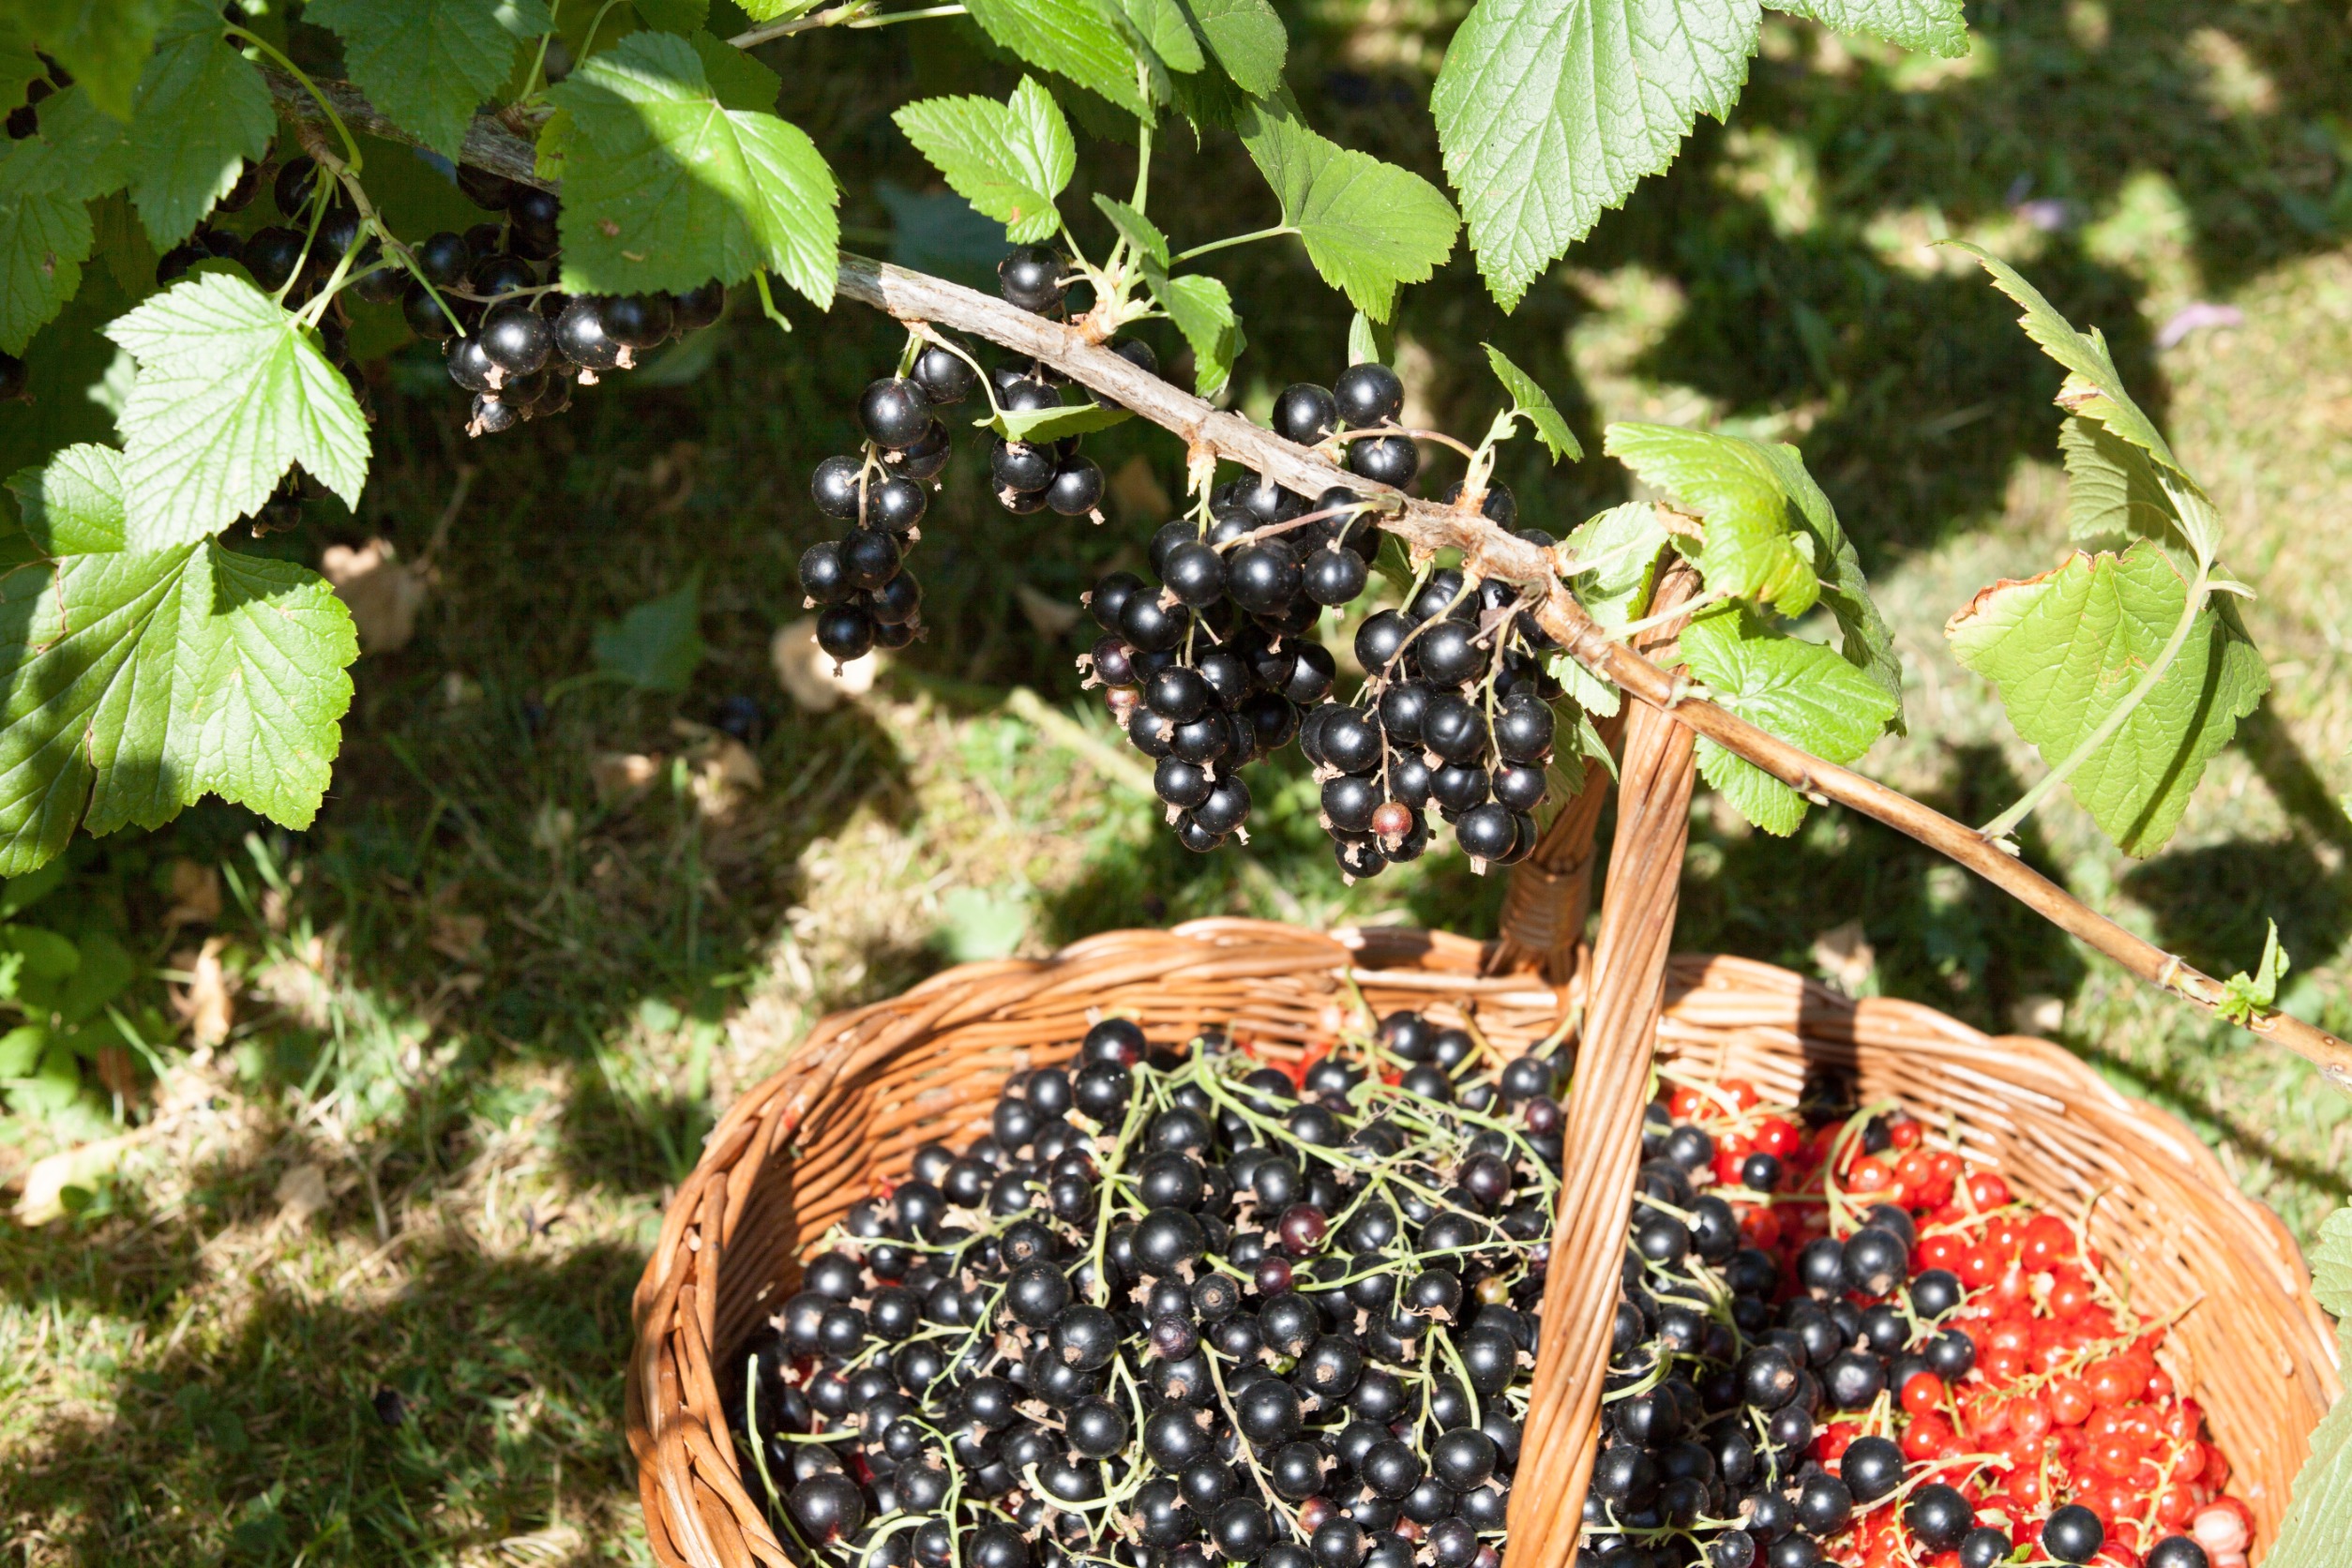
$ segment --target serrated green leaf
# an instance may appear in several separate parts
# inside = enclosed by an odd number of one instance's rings
[[[1220,64],[1237,85],[1255,97],[1269,97],[1281,89],[1287,53],[1287,34],[1279,17],[1266,0],[1189,0],[1191,13]]]
[[[180,0],[158,30],[155,53],[140,78],[129,135],[128,188],[147,233],[158,250],[180,243],[234,184],[246,160],[265,158],[275,138],[276,112],[266,84],[255,65],[227,44],[220,10],[202,0]]]
[[[592,638],[593,654],[598,670],[620,678],[637,689],[675,695],[685,692],[707,650],[699,631],[699,582],[691,579],[675,591],[634,606],[618,620],[602,623]]]
[[[546,34],[553,24],[544,0],[311,0],[302,12],[306,21],[328,27],[342,38],[347,70],[353,82],[397,125],[443,156],[456,158],[477,106],[503,87],[513,71],[522,39]]]
[[[709,19],[709,0],[633,0],[634,8],[649,27],[676,35],[692,35],[703,29]]]
[[[23,103],[25,90],[31,82],[45,75],[47,68],[40,60],[28,36],[23,32],[14,17],[0,17],[0,105],[11,110]]]
[[[2344,1520],[2352,1517],[2352,1399],[2339,1399],[2311,1436],[2311,1455],[2293,1482],[2290,1505],[2264,1561],[2264,1568],[2336,1568],[2342,1560]],[[2310,1252],[2314,1294],[2322,1305],[2340,1319],[2352,1318],[2352,1208],[2339,1208],[2321,1224],[2318,1244]],[[2344,1354],[2352,1358],[2352,1332],[2339,1323],[2338,1339]]]
[[[714,278],[731,285],[761,268],[774,271],[812,302],[829,309],[834,290],[838,192],[830,170],[806,133],[768,113],[728,109],[718,100],[694,47],[685,38],[647,30],[592,56],[549,94],[572,118],[562,143],[565,200],[561,223],[564,288],[580,293],[684,291]]]
[[[2186,473],[2158,429],[2129,394],[2097,328],[2087,335],[2078,330],[2017,270],[1974,243],[1949,238],[1938,243],[1953,246],[1976,257],[1998,288],[2023,309],[2019,324],[2046,354],[2069,372],[2055,401],[2073,415],[2097,420],[2118,435],[2148,452],[2157,460],[2185,478]]]
[[[1369,363],[1389,364],[1394,354],[1394,331],[1387,324],[1374,322],[1359,309],[1352,313],[1348,337],[1348,359],[1349,365]]]
[[[1144,258],[1163,268],[1168,264],[1170,249],[1165,235],[1150,219],[1128,204],[1097,192],[1092,199],[1121,235]]]
[[[204,270],[108,324],[106,335],[134,356],[139,370],[119,422],[124,432],[128,549],[148,552],[206,537],[259,508],[294,462],[352,506],[355,505],[366,478],[369,452],[367,426],[348,383],[297,320],[240,276]]]
[[[1750,824],[1776,837],[1788,837],[1802,825],[1809,803],[1794,790],[1713,741],[1700,737],[1694,755],[1699,775]]]
[[[1844,764],[1859,759],[1886,729],[1896,711],[1895,701],[1872,677],[1832,648],[1788,636],[1769,626],[1746,606],[1734,603],[1701,612],[1684,630],[1679,642],[1684,658],[1721,706],[1828,761]],[[1786,835],[1802,821],[1803,798],[1759,769],[1719,748],[1711,759],[1702,746],[1698,761],[1705,776],[1750,822],[1771,833]]]
[[[815,10],[823,0],[736,0],[737,5],[752,22],[763,23],[791,19]]]
[[[1242,112],[1250,101],[1250,96],[1232,80],[1220,64],[1212,61],[1197,73],[1168,75],[1153,83],[1155,92],[1164,86],[1170,105],[1189,123],[1197,136],[1210,128],[1236,130]]]
[[[776,110],[782,87],[780,75],[749,54],[703,31],[687,36],[704,68],[705,75],[718,102],[727,109],[767,113]]]
[[[1606,429],[1604,447],[1649,484],[1672,494],[1706,521],[1705,546],[1697,562],[1708,589],[1769,603],[1785,615],[1801,615],[1817,601],[1819,590],[1809,534],[1800,535],[1793,503],[1783,485],[1780,472],[1760,444],[1709,432],[1657,425],[1620,423]]]
[[[1514,400],[1515,411],[1527,418],[1554,461],[1581,460],[1582,447],[1546,391],[1491,343],[1483,345],[1491,368]]]
[[[151,53],[160,20],[169,8],[162,0],[15,0],[14,12],[21,28],[68,68],[102,112],[118,122],[130,119],[135,88]]]
[[[1612,781],[1619,777],[1618,761],[1599,733],[1591,714],[1577,711],[1573,725],[1563,727],[1575,754],[1588,761],[1600,762]]]
[[[1088,402],[1024,412],[1008,411],[991,420],[991,427],[1008,441],[1044,443],[1108,429],[1134,417],[1129,410]]]
[[[1631,501],[1594,516],[1573,531],[1565,542],[1579,565],[1569,577],[1570,586],[1588,612],[1606,630],[1621,635],[1624,626],[1645,613],[1654,583],[1658,558],[1669,538],[1653,504]]]
[[[128,132],[94,104],[82,83],[48,98],[39,107],[37,134],[10,144],[6,157],[0,158],[0,191],[48,191],[76,201],[94,199],[122,188],[128,175],[130,155]]]
[[[122,497],[121,453],[113,447],[83,443],[58,452],[44,466],[24,468],[9,477],[6,485],[17,502],[21,528],[40,554],[49,557],[117,552],[125,548],[126,520]]]
[[[1149,115],[1150,106],[1138,81],[1136,58],[1116,30],[1091,0],[972,0],[968,7],[974,21],[1001,46],[1035,67],[1060,74],[1137,115]]]
[[[1432,100],[1446,173],[1464,201],[1471,244],[1489,287],[1506,309],[1514,309],[1532,282],[1643,176],[1665,169],[1701,112],[1722,119],[1737,98],[1761,32],[1759,0],[1478,0],[1447,48]]]
[[[1595,675],[1566,653],[1550,656],[1546,666],[1564,689],[1565,693],[1580,709],[1604,717],[1614,716],[1621,707],[1621,694],[1614,685]]]
[[[208,542],[160,551],[84,555],[22,568],[0,580],[0,670],[8,673],[0,717],[0,875],[20,875],[61,852],[78,823],[98,835],[130,825],[155,828],[207,792],[248,806],[291,829],[308,826],[324,792],[353,688],[346,671],[359,650],[349,613],[323,578],[294,564],[234,554]]]
[[[2080,542],[2122,549],[2140,537],[2162,544],[2174,538],[2178,517],[2146,452],[2093,420],[2071,416],[2060,429],[2059,445],[2069,477],[2067,520],[2070,536]]]
[[[87,258],[94,239],[86,204],[52,191],[29,192],[0,190],[0,352],[21,354],[36,332],[57,314],[80,289],[82,262]]]
[[[1214,277],[1195,274],[1170,278],[1153,266],[1146,269],[1147,283],[1161,305],[1194,352],[1196,393],[1212,400],[1222,394],[1246,341],[1226,285]]]
[[[1952,59],[1967,54],[1968,47],[1962,0],[1765,0],[1771,8],[1817,21],[1837,32],[1877,37],[1905,48]]]
[[[1994,583],[1951,619],[1946,633],[1960,662],[1995,684],[2013,727],[2053,767],[2065,759],[2133,689],[2180,622],[2190,584],[2164,551],[2144,540],[2118,554],[2078,552],[2055,570],[2032,579]],[[2100,827],[2128,853],[2150,854],[2170,837],[2203,770],[2269,688],[2268,669],[2225,600],[2208,600],[2177,659],[2108,743],[2073,773],[2067,783]]]
[[[2289,957],[2280,943],[2275,921],[2269,921],[2264,950],[2253,974],[2240,970],[2223,983],[2223,995],[2214,1007],[2218,1016],[2247,1027],[2275,1007],[2280,981],[2291,966]]]
[[[1054,201],[1076,172],[1076,145],[1067,123],[1049,94],[1034,78],[1025,76],[1005,104],[974,96],[919,99],[897,110],[893,120],[954,188],[977,211],[1004,224],[1007,238],[1018,245],[1050,237],[1062,225]]]
[[[1394,534],[1382,532],[1372,565],[1374,572],[1400,593],[1410,593],[1414,583],[1416,575],[1406,547],[1401,539]]]
[[[1384,322],[1392,312],[1399,285],[1425,281],[1452,251],[1460,219],[1442,193],[1416,174],[1332,142],[1306,127],[1287,92],[1245,108],[1239,134],[1280,203],[1284,223],[1299,234],[1318,272],[1370,318]]]
[[[1902,708],[1903,687],[1901,662],[1891,632],[1870,595],[1857,552],[1841,526],[1829,501],[1810,475],[1795,446],[1778,443],[1757,445],[1796,508],[1796,524],[1812,537],[1811,560],[1822,598],[1840,629],[1841,648],[1848,662],[1871,674],[1897,706],[1889,727],[1899,735],[1907,731]]]
[[[1172,72],[1188,74],[1199,71],[1207,62],[1189,19],[1177,0],[1116,0],[1126,19],[1161,65]]]

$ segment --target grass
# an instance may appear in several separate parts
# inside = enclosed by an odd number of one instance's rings
[[[1066,726],[1036,726],[1005,693],[1025,686],[1104,733],[1075,690],[1073,636],[1041,634],[1022,594],[1068,606],[1100,571],[1135,561],[1154,513],[1130,504],[1102,531],[1003,516],[960,460],[923,545],[931,636],[869,699],[822,716],[796,711],[767,671],[768,636],[798,612],[790,566],[813,532],[800,489],[810,463],[847,440],[849,399],[896,347],[883,323],[847,309],[785,338],[739,316],[701,377],[583,396],[565,420],[473,446],[454,438],[457,397],[430,375],[379,385],[378,469],[360,518],[316,517],[287,550],[387,536],[413,561],[471,464],[415,641],[363,660],[332,799],[300,836],[209,805],[158,834],[81,845],[72,879],[24,918],[110,927],[158,975],[132,999],[168,1071],[134,1102],[0,1124],[0,1160],[19,1170],[66,1139],[128,1134],[49,1225],[0,1224],[0,1540],[25,1563],[646,1562],[619,1420],[628,1299],[664,1202],[716,1114],[826,1008],[893,992],[948,960],[1045,950],[1086,931],[1225,912],[1491,928],[1500,890],[1453,858],[1349,889],[1329,867],[1298,775],[1269,778],[1248,852],[1189,858]],[[1941,643],[1942,619],[1984,582],[2044,566],[2063,543],[2050,369],[1976,274],[1921,247],[1946,233],[1991,242],[2109,338],[2222,505],[2275,694],[2213,771],[2175,844],[2129,863],[2062,800],[2029,825],[2028,854],[2090,901],[2221,972],[2252,963],[2272,917],[2297,960],[2287,1005],[2346,1031],[2343,951],[2352,927],[2343,586],[2352,576],[2352,279],[2341,29],[2310,3],[1977,6],[1982,50],[1966,65],[1911,62],[1774,22],[1747,98],[1505,321],[1458,263],[1407,302],[1399,360],[1430,419],[1481,429],[1493,402],[1476,343],[1492,337],[1559,392],[1590,445],[1609,418],[1695,420],[1799,442],[1857,537],[1907,661],[1912,733],[1867,765],[1962,817],[1987,818],[2039,770]],[[2188,1118],[2239,1182],[2307,1237],[2352,1176],[2344,1100],[2290,1058],[2190,1017],[1867,822],[1818,811],[1791,843],[1755,835],[1700,797],[1678,940],[1817,970],[1818,939],[1853,922],[1868,950],[1846,983],[2061,1038],[2120,1085]],[[1421,106],[1455,6],[1323,4],[1294,14],[1294,79],[1313,118],[1346,140],[1434,173]],[[885,112],[908,94],[1003,88],[1008,73],[953,31],[794,40],[787,107],[846,169],[927,188]],[[1283,381],[1336,368],[1347,320],[1285,244],[1232,252],[1257,406]],[[698,576],[710,657],[677,702],[576,686],[598,624]],[[1169,136],[1165,210],[1187,243],[1267,220],[1229,148]],[[1507,474],[1531,517],[1568,523],[1624,493],[1607,461],[1544,473],[1522,452]],[[756,789],[699,785],[727,698],[757,701]],[[209,940],[234,1017],[218,1041],[166,1025]],[[1165,446],[1121,430],[1090,444],[1127,494],[1179,480]],[[846,221],[938,250],[919,200],[894,218],[854,177]],[[2236,305],[2244,324],[2158,347],[2163,324],[2197,299]],[[654,759],[641,793],[598,793],[600,758]],[[1123,193],[1130,154],[1096,143],[1087,173]],[[219,912],[173,919],[209,872]]]

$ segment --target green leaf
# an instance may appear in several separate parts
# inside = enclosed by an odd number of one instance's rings
[[[129,190],[148,234],[158,250],[178,244],[238,179],[245,160],[264,158],[274,140],[277,119],[268,87],[255,65],[227,44],[220,9],[202,0],[180,0],[158,32],[156,52],[140,79],[129,136]]]
[[[1514,400],[1515,413],[1526,417],[1555,461],[1582,460],[1582,447],[1549,395],[1537,383],[1492,344],[1483,344],[1491,368]]]
[[[1779,633],[1746,606],[1734,604],[1705,611],[1681,633],[1681,649],[1691,669],[1723,707],[1826,761],[1843,764],[1859,759],[1886,729],[1897,704],[1871,675],[1831,648]],[[1783,837],[1793,832],[1804,814],[1804,801],[1796,792],[1729,752],[1702,744],[1697,758],[1703,775],[1750,822]]]
[[[2253,974],[2240,971],[2223,983],[2223,996],[2214,1009],[2222,1018],[2250,1027],[2256,1019],[2271,1011],[2276,1003],[2279,983],[2290,967],[2289,957],[2280,945],[2275,921],[2269,921],[2264,951]]]
[[[1460,219],[1443,194],[1422,177],[1332,142],[1306,128],[1286,91],[1271,100],[1251,103],[1243,113],[1240,134],[1248,151],[1278,198],[1285,225],[1298,232],[1317,270],[1366,315],[1380,322],[1389,319],[1399,285],[1425,281],[1451,252]]]
[[[1708,589],[1768,603],[1786,615],[1801,615],[1817,600],[1819,589],[1810,535],[1800,536],[1794,506],[1783,485],[1779,471],[1760,444],[1711,432],[1657,425],[1621,423],[1607,427],[1604,446],[1646,482],[1679,498],[1684,507],[1706,520],[1706,536],[1698,564]]]
[[[646,30],[596,53],[549,94],[572,118],[564,140],[563,285],[573,293],[610,293],[691,289],[711,279],[732,284],[761,269],[776,271],[810,301],[828,309],[833,296],[838,232],[837,185],[816,146],[802,130],[765,112],[726,109],[716,94],[693,44],[669,34]]]
[[[1159,62],[1174,72],[1187,74],[1199,71],[1207,62],[1190,22],[1178,0],[1116,0],[1127,20]]]
[[[88,258],[96,236],[87,201],[119,188],[127,173],[125,128],[93,104],[83,85],[78,84],[43,101],[35,136],[9,143],[0,157],[0,352],[22,354],[35,333],[55,316],[81,289],[82,263]]]
[[[699,633],[699,581],[691,579],[675,591],[633,607],[616,622],[603,622],[593,637],[594,657],[598,670],[615,675],[638,689],[676,695],[686,691],[707,649]]]
[[[749,54],[706,33],[695,32],[688,38],[703,65],[706,78],[717,100],[727,109],[766,113],[775,111],[781,93],[782,82],[777,73]]]
[[[136,961],[116,939],[102,930],[85,933],[77,943],[80,962],[66,981],[53,1005],[65,1023],[71,1025],[86,1022],[127,989],[139,974]]]
[[[2078,552],[2058,567],[2034,579],[1996,582],[1950,620],[1946,633],[1961,663],[1995,683],[2013,727],[2054,766],[2065,759],[2133,688],[2181,621],[2190,583],[2162,550],[2143,540],[2121,554]],[[2150,854],[2170,837],[2203,770],[2269,688],[2269,671],[2225,599],[2207,602],[2178,657],[2108,743],[2073,772],[2067,782],[2103,832],[2131,854]]]
[[[1614,685],[1595,675],[1569,655],[1561,653],[1550,656],[1546,667],[1563,687],[1566,695],[1582,710],[1604,716],[1613,716],[1621,707],[1621,694]]]
[[[1348,361],[1349,365],[1369,363],[1389,364],[1394,356],[1394,330],[1386,324],[1374,322],[1359,309],[1352,313],[1348,339]]]
[[[126,530],[121,475],[122,453],[111,447],[84,443],[56,453],[44,467],[28,467],[8,477],[7,487],[16,499],[22,529],[41,555],[51,557],[117,552],[124,549]]]
[[[2055,401],[2071,414],[2095,420],[2185,478],[2187,474],[2152,421],[2131,398],[2097,328],[2087,335],[2077,330],[2015,269],[1980,247],[1967,241],[1949,239],[1937,242],[1953,246],[1978,258],[1998,288],[2024,309],[2019,324],[2046,354],[2069,372]]]
[[[1653,504],[1631,501],[1597,515],[1572,531],[1566,542],[1576,562],[1592,564],[1574,570],[1567,580],[1579,601],[1599,625],[1621,636],[1625,626],[1645,613],[1654,583],[1659,554],[1669,539]]]
[[[1665,169],[1701,112],[1724,118],[1737,98],[1760,34],[1758,0],[1478,0],[1448,45],[1432,99],[1446,173],[1464,199],[1471,244],[1491,291],[1507,310],[1515,307],[1532,282],[1643,176]]]
[[[239,276],[207,271],[190,277],[109,324],[106,335],[134,356],[139,371],[120,420],[126,442],[127,542],[132,550],[155,550],[205,537],[260,507],[294,462],[354,507],[365,482],[369,454],[367,426],[349,384],[297,319]]]
[[[1008,441],[1043,443],[1108,429],[1134,416],[1129,410],[1087,402],[1025,412],[1005,412],[991,421],[992,427]]]
[[[8,695],[0,710],[0,875],[19,875],[61,852],[78,822],[96,835],[132,825],[153,829],[207,792],[249,807],[290,829],[307,827],[322,799],[353,688],[346,671],[359,650],[349,614],[324,580],[294,564],[237,555],[208,542],[158,551],[81,555],[16,570],[0,580],[0,669],[8,671]]]
[[[12,17],[0,17],[0,106],[11,110],[23,103],[26,86],[33,81],[45,75],[47,68],[34,49],[31,41]]]
[[[1122,236],[1143,257],[1163,269],[1169,264],[1170,250],[1165,235],[1150,219],[1124,203],[1097,192],[1092,199]]]
[[[1068,124],[1048,91],[1033,78],[1025,76],[1005,104],[977,97],[939,98],[910,103],[897,111],[893,120],[946,180],[977,211],[1003,223],[1008,239],[1017,244],[1035,243],[1056,234],[1062,223],[1053,201],[1076,173],[1076,147]]]
[[[1856,550],[1841,526],[1829,501],[1805,468],[1798,449],[1786,444],[1758,444],[1761,450],[1796,508],[1796,524],[1812,538],[1810,560],[1825,604],[1839,626],[1842,650],[1848,662],[1870,673],[1897,705],[1889,728],[1899,734],[1907,732],[1902,710],[1902,664],[1892,635],[1871,596]]]
[[[168,8],[161,0],[18,0],[13,8],[18,24],[86,87],[96,106],[118,122],[131,117],[134,90],[152,52],[159,22]]]
[[[0,948],[19,959],[18,972],[22,977],[43,982],[59,982],[70,977],[80,966],[82,957],[75,943],[62,935],[39,927],[12,924],[0,925]]]
[[[1282,87],[1288,37],[1280,19],[1267,0],[1189,0],[1191,14],[1219,63],[1237,84],[1252,96],[1269,98]]]
[[[708,22],[709,0],[633,0],[634,8],[649,27],[677,35],[691,35],[702,30]]]
[[[1211,276],[1195,274],[1170,278],[1154,266],[1146,268],[1146,279],[1153,293],[1195,353],[1195,392],[1204,398],[1214,399],[1223,392],[1246,341],[1225,282]]]
[[[1765,0],[1772,8],[1817,21],[1837,32],[1877,37],[1908,49],[1954,59],[1968,53],[1968,46],[1962,0]]]
[[[1372,566],[1374,572],[1401,593],[1409,594],[1414,586],[1416,576],[1410,555],[1402,540],[1395,534],[1382,532]]]
[[[2293,1484],[2290,1505],[2264,1561],[2264,1568],[2335,1568],[2342,1560],[2344,1520],[2352,1517],[2352,1399],[2339,1398],[2311,1437],[2311,1455]],[[2352,1208],[2339,1208],[2321,1225],[2318,1244],[2311,1253],[2314,1296],[2338,1319],[2352,1318]],[[2346,1356],[2352,1356],[2352,1332],[2339,1324],[2338,1337]]]
[[[445,158],[457,158],[476,108],[507,83],[523,38],[536,38],[553,25],[545,0],[311,0],[303,12],[305,21],[329,27],[342,38],[349,78],[397,125]]]
[[[2067,519],[2070,535],[2079,542],[2122,549],[2137,538],[2163,544],[2174,541],[2179,520],[2146,452],[2094,420],[2071,416],[2060,429],[2059,444],[2069,476]]]
[[[970,0],[971,16],[994,41],[1030,64],[1062,75],[1137,115],[1149,115],[1150,106],[1138,81],[1136,58],[1108,21],[1091,0]]]

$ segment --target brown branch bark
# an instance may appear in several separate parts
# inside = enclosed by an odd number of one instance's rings
[[[1690,692],[1690,683],[1614,641],[1588,616],[1561,580],[1554,555],[1478,516],[1406,496],[1349,474],[1317,451],[1298,446],[1130,364],[1071,326],[1044,319],[983,293],[843,251],[837,264],[837,294],[911,323],[922,322],[967,333],[1039,360],[1186,441],[1189,450],[1227,458],[1305,496],[1340,485],[1390,502],[1379,524],[1417,550],[1459,550],[1466,572],[1543,589],[1537,620],[1583,667],[1818,802],[1835,802],[1894,828],[1969,869],[2137,976],[2217,1016],[2223,987],[2180,958],[2096,912],[1976,830],[1848,769],[1825,762]],[[2314,1063],[2339,1087],[2352,1093],[2352,1044],[2276,1011],[2246,1027]],[[467,134],[464,160],[516,180],[553,188],[536,176],[532,145],[491,118],[478,116]],[[352,129],[381,138],[414,143],[345,83],[318,83]],[[301,84],[269,72],[280,111],[300,120],[323,116]]]

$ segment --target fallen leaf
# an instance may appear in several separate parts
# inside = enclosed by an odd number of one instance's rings
[[[779,681],[798,707],[811,713],[827,713],[837,708],[844,698],[856,699],[871,689],[880,668],[880,656],[872,652],[838,666],[818,647],[815,637],[816,619],[811,615],[778,629],[771,642],[771,658]]]
[[[221,882],[216,869],[181,856],[170,864],[170,891],[173,903],[165,917],[167,926],[213,924],[219,917],[222,905]]]
[[[324,551],[320,568],[352,614],[363,651],[371,653],[395,651],[412,641],[418,613],[429,595],[426,571],[399,561],[394,545],[378,537],[358,548],[332,544]]]
[[[1849,995],[1859,995],[1875,972],[1876,954],[1859,920],[1850,920],[1818,934],[1811,946],[1812,960],[1829,979]]]
[[[227,1040],[234,1020],[234,999],[220,955],[227,945],[227,937],[218,935],[207,938],[198,951],[174,954],[173,966],[191,977],[184,988],[168,988],[169,1000],[179,1019],[188,1027],[192,1045],[206,1050]]]
[[[662,760],[658,754],[599,752],[591,757],[589,764],[590,778],[600,804],[611,805],[637,795],[651,786],[661,771]]]
[[[141,1135],[133,1132],[63,1151],[36,1161],[26,1169],[15,1213],[18,1221],[27,1226],[42,1226],[64,1214],[63,1192],[69,1186],[87,1188],[116,1169]]]
[[[289,1168],[277,1184],[274,1194],[280,1207],[275,1223],[280,1228],[297,1228],[329,1206],[331,1199],[324,1168],[315,1164],[307,1163]]]

